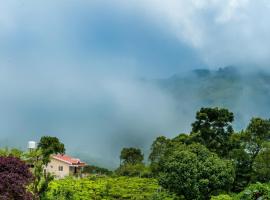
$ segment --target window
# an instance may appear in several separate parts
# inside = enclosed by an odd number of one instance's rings
[[[60,166],[58,167],[59,171],[63,171],[63,166]]]

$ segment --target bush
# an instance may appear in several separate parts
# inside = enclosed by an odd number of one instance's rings
[[[270,200],[270,186],[269,184],[255,183],[257,184],[253,184],[248,187],[243,191],[237,195],[237,200],[259,200],[257,199],[264,200]]]
[[[133,199],[140,200],[173,200],[173,197],[161,189],[158,185],[156,179],[144,178],[134,178],[126,177],[110,178],[106,177],[100,178],[96,177],[95,179],[86,178],[82,179],[74,179],[69,177],[65,179],[60,180],[56,180],[50,183],[48,190],[45,195],[44,199],[49,200],[87,200],[91,199],[100,200]]]
[[[210,199],[212,200],[233,200],[233,198],[231,196],[222,194],[222,195],[214,196]]]
[[[144,178],[149,177],[151,176],[151,172],[149,168],[150,167],[146,167],[144,164],[140,163],[137,163],[139,164],[126,164],[122,165],[115,171],[118,176],[122,176],[137,177],[142,177]]]
[[[10,199],[10,200],[14,199],[27,200],[31,200],[33,199],[33,195],[27,190],[27,188],[33,179],[33,177],[27,165],[22,161],[18,158],[12,157],[1,157],[0,155],[0,199]]]

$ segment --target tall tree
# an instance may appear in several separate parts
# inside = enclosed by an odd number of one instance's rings
[[[239,192],[243,190],[249,183],[249,180],[251,176],[251,170],[250,172],[251,166],[251,160],[250,156],[246,150],[243,145],[243,135],[245,135],[245,131],[241,131],[241,132],[232,134],[229,141],[231,149],[229,153],[229,154],[228,158],[233,161],[235,168],[235,181],[234,181],[232,190],[235,192]]]
[[[115,173],[121,176],[148,176],[150,172],[149,171],[147,167],[145,166],[143,162],[144,156],[141,151],[140,149],[131,147],[132,148],[123,148],[120,155],[120,165],[118,169],[116,169]]]
[[[40,142],[38,144],[38,150],[39,148],[42,152],[42,157],[43,155],[42,161],[43,159],[43,164],[47,165],[50,160],[50,156],[53,154],[63,153],[65,152],[65,148],[63,143],[61,143],[57,137],[46,136],[42,136],[44,137],[41,137]]]
[[[192,131],[191,135],[196,139],[196,141],[206,146],[210,151],[214,152],[223,157],[227,155],[230,149],[229,143],[229,138],[233,132],[232,123],[234,119],[233,113],[226,109],[222,108],[216,108],[202,108],[197,112],[196,117],[196,121],[192,125]]]
[[[260,181],[264,182],[268,181],[270,177],[269,165],[270,147],[268,142],[270,138],[270,121],[267,119],[256,118],[252,118],[249,124],[246,129],[237,134],[233,134],[230,141],[232,149],[229,156],[232,161],[234,162],[236,170],[236,177],[233,190],[236,192],[243,190],[246,186],[252,182]]]
[[[40,198],[42,197],[48,186],[49,182],[53,180],[53,176],[51,174],[44,172],[44,164],[46,167],[50,161],[51,156],[52,154],[63,153],[65,152],[65,148],[63,143],[60,142],[58,138],[49,136],[44,136],[42,137],[41,137],[40,141],[36,150],[32,151],[31,151],[26,154],[27,162],[33,166],[33,173],[35,178],[32,187],[33,192]]]
[[[123,148],[120,155],[121,164],[135,164],[142,163],[143,159],[144,159],[144,157],[140,149],[131,147],[129,148]]]
[[[261,150],[264,143],[270,140],[270,120],[268,119],[256,118],[252,118],[245,132],[245,136],[244,134],[243,139],[245,142],[245,147],[249,154],[251,155],[252,159],[253,160],[254,160]]]
[[[157,175],[158,171],[159,171],[158,166],[159,166],[158,164],[160,160],[164,154],[165,153],[170,141],[170,139],[168,139],[164,136],[160,136],[155,139],[156,140],[152,143],[151,147],[151,151],[149,155],[150,166],[151,170],[154,175]]]
[[[270,178],[270,144],[265,142],[261,150],[254,160],[252,167],[253,170],[252,179],[253,182],[257,182],[257,181],[265,183],[265,182],[269,182]]]

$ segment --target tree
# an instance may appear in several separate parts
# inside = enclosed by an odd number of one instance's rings
[[[239,192],[243,190],[249,183],[251,175],[251,169],[250,171],[251,165],[251,161],[250,157],[246,151],[244,149],[240,148],[238,149],[233,149],[230,153],[230,158],[233,162],[235,167],[235,181],[234,181],[232,190],[235,192]]]
[[[127,163],[125,164],[120,166],[115,172],[118,176],[138,177],[151,177],[150,169],[142,163],[131,164]]]
[[[269,141],[270,137],[270,120],[266,119],[258,118],[252,118],[249,124],[246,129],[246,130],[241,133],[241,146],[248,155],[249,159],[249,165],[245,166],[249,174],[249,175],[246,179],[248,183],[253,182],[251,181],[256,182],[256,177],[255,173],[262,173],[263,168],[266,168],[262,166],[268,163],[261,163],[259,162],[264,162],[265,157],[268,153],[267,149],[270,147],[263,146]],[[263,153],[260,155],[261,151]]]
[[[244,147],[243,142],[243,135],[245,135],[245,131],[241,131],[241,132],[232,134],[229,140],[229,142],[231,149],[229,153],[228,158],[232,161],[233,161],[235,168],[235,181],[234,181],[232,190],[235,192],[239,192],[243,190],[249,183],[250,178],[251,176],[251,172],[250,170],[252,165],[250,156]]]
[[[263,143],[264,143],[270,139],[270,120],[266,119],[256,118],[252,118],[245,132],[245,136],[244,134],[243,139],[245,142],[245,148],[251,156],[252,158],[253,161],[257,155],[258,155],[262,148]]]
[[[63,153],[65,152],[65,148],[63,143],[61,143],[57,137],[46,136],[42,136],[44,137],[41,137],[40,142],[38,144],[38,150],[39,148],[42,152],[43,159],[42,157],[42,159],[44,164],[46,165],[48,164],[50,160],[50,156],[53,154]]]
[[[158,166],[158,164],[160,160],[164,154],[169,144],[170,140],[163,136],[159,136],[161,137],[157,137],[151,146],[151,151],[149,156],[150,166],[151,170],[154,175],[157,175],[158,171],[159,171]]]
[[[144,158],[144,157],[140,149],[131,147],[132,148],[123,148],[121,152],[120,158],[121,162],[121,164],[135,164],[142,163],[142,162]]]
[[[0,199],[13,200],[18,200],[16,199],[25,200],[31,200],[35,197],[27,190],[28,185],[30,184],[33,179],[33,177],[27,165],[22,161],[18,158],[12,157],[8,156],[10,157],[0,157]]]
[[[83,173],[95,174],[106,175],[112,175],[113,172],[108,169],[96,166],[88,165],[83,168]]]
[[[227,156],[230,148],[228,144],[229,138],[233,132],[232,123],[234,119],[233,113],[226,109],[222,108],[216,108],[201,108],[199,112],[197,112],[196,117],[196,121],[192,125],[192,131],[191,135],[195,136],[196,141],[206,146],[210,151],[214,152],[223,157]]]
[[[200,144],[195,144],[187,145],[179,145],[172,149],[170,149],[170,152],[165,154],[166,156],[163,157],[160,162],[160,171],[158,179],[161,186],[170,191],[175,193],[180,196],[183,195],[187,200],[200,199],[209,199],[211,195],[215,195],[222,191],[230,191],[230,186],[234,180],[234,168],[232,162],[230,161],[220,159],[215,153],[210,152],[207,148]]]
[[[253,182],[257,182],[257,181],[265,183],[265,182],[269,182],[270,178],[270,145],[269,143],[265,143],[262,148],[261,150],[254,160],[252,167],[253,170],[252,179]]]
[[[130,177],[139,176],[147,176],[151,173],[149,173],[149,169],[146,167],[142,161],[143,161],[144,157],[140,149],[135,148],[131,147],[132,148],[123,148],[120,155],[120,164],[119,168],[115,170],[116,174],[120,176],[132,176]]]
[[[20,158],[23,156],[23,152],[21,150],[14,148],[11,149],[7,148],[4,148],[0,149],[0,156],[4,156],[6,157],[11,156],[15,157]]]
[[[34,181],[32,187],[33,192],[40,198],[42,197],[47,189],[49,184],[53,179],[53,175],[52,175],[48,173],[44,172],[44,164],[45,166],[50,162],[50,158],[52,154],[63,153],[65,152],[65,148],[63,143],[60,142],[58,138],[49,136],[45,136],[41,137],[40,141],[36,150],[28,152],[25,156],[28,163],[33,166]]]
[[[260,181],[264,182],[269,180],[270,176],[268,168],[270,165],[268,157],[270,158],[270,147],[267,142],[270,137],[270,121],[265,119],[257,118],[252,118],[249,124],[245,130],[239,133],[235,133],[231,135],[229,145],[232,149],[229,154],[229,158],[235,163],[236,176],[233,189],[234,192],[238,192],[243,190],[246,186],[252,182]]]

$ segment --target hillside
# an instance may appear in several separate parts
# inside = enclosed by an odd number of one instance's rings
[[[225,67],[218,70],[197,69],[185,74],[178,74],[166,79],[157,80],[157,84],[167,93],[175,99],[180,113],[185,114],[192,113],[200,107],[205,106],[216,106],[227,107],[235,113],[238,123],[235,127],[239,128],[243,128],[251,116],[261,116],[269,118],[270,108],[269,100],[270,98],[270,74],[264,71],[243,72],[234,67]]]

